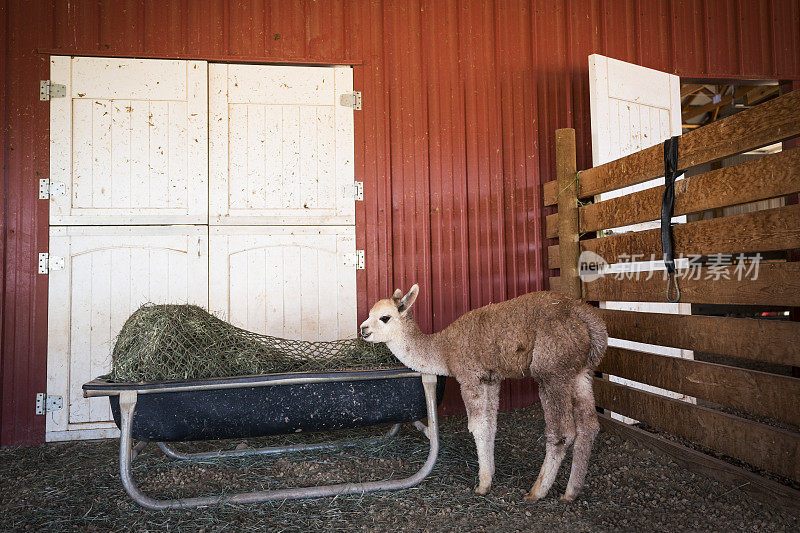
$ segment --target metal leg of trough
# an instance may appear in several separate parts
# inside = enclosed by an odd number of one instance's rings
[[[132,434],[132,421],[137,399],[137,395],[136,391],[121,391],[119,396],[120,414],[121,418],[120,449],[119,455],[120,465],[120,473],[122,484],[126,491],[133,500],[145,507],[151,509],[158,509],[167,508],[160,505],[160,501],[151,498],[142,493],[135,484],[132,479],[130,468],[134,454]]]
[[[421,421],[419,420],[413,422],[413,426],[418,430],[426,436],[424,437],[430,438],[428,427]]]
[[[132,446],[131,455],[131,460],[136,459],[143,449],[148,445],[148,441],[138,441]]]
[[[318,450],[360,445],[368,445],[375,444],[383,440],[393,437],[397,434],[401,424],[395,424],[387,433],[377,438],[354,441],[348,441],[312,444],[292,445],[275,447],[253,448],[238,450],[221,450],[210,452],[184,453],[176,450],[163,442],[158,442],[157,444],[164,454],[171,458],[183,460],[229,457],[244,456],[266,455],[302,451]]]
[[[417,485],[431,472],[437,459],[439,446],[436,395],[437,378],[433,375],[421,375],[425,394],[428,418],[429,446],[428,457],[420,469],[414,474],[404,479],[353,483],[347,483],[312,487],[259,491],[226,495],[187,498],[168,500],[156,500],[147,496],[140,491],[133,481],[130,473],[132,434],[132,420],[137,398],[136,391],[124,391],[120,393],[121,426],[120,447],[120,472],[124,488],[135,501],[144,507],[155,510],[179,508],[190,508],[225,503],[240,504],[279,500],[334,496],[344,494],[361,493],[404,489]]]

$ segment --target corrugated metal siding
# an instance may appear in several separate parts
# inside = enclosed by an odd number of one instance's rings
[[[37,99],[38,80],[47,78],[47,60],[35,50],[68,54],[197,58],[226,61],[355,63],[355,85],[364,92],[364,109],[356,116],[356,172],[365,182],[366,201],[357,206],[358,246],[367,249],[367,270],[359,273],[359,312],[363,317],[374,300],[417,281],[424,286],[416,314],[424,330],[439,330],[468,309],[545,287],[540,184],[554,178],[553,131],[564,126],[577,128],[579,166],[587,166],[591,160],[586,56],[596,52],[688,77],[735,77],[800,79],[800,0],[747,1],[705,0],[604,0],[386,1],[357,0],[203,1],[98,0],[46,1],[0,0],[6,30],[0,86],[3,111],[8,118],[4,149],[3,276],[0,444],[42,442],[45,420],[33,415],[33,397],[45,387],[46,277],[36,275],[36,253],[47,248],[47,206],[37,200],[37,179],[48,174],[48,107]],[[524,380],[504,384],[503,409],[535,401],[535,386]],[[457,389],[448,387],[446,411],[458,409]]]
[[[3,356],[4,348],[2,344],[5,338],[3,334],[6,316],[5,311],[6,255],[7,211],[8,206],[7,199],[7,188],[6,155],[7,145],[6,141],[7,125],[6,87],[7,71],[7,38],[0,38],[0,167],[3,173],[3,184],[0,188],[0,205],[3,209],[0,215],[0,273],[3,273],[0,277],[0,402],[5,398],[3,394],[4,386],[4,367],[6,362]],[[0,5],[0,29],[3,35],[7,35],[8,31],[7,9],[4,1]],[[0,444],[3,443],[3,423],[4,409],[2,403],[0,403]],[[10,419],[16,422],[15,418]]]
[[[6,10],[6,64],[2,98],[6,120],[3,124],[5,135],[4,197],[3,216],[4,282],[2,300],[3,313],[2,332],[2,428],[0,432],[0,444],[30,444],[44,441],[44,417],[34,417],[35,392],[43,392],[46,378],[46,346],[47,290],[46,277],[37,275],[38,251],[47,249],[47,204],[38,200],[38,178],[47,176],[49,166],[48,151],[49,109],[38,101],[38,80],[47,78],[48,62],[32,52],[37,46],[34,28],[39,28],[37,16],[41,16],[40,4],[26,5],[22,8]]]

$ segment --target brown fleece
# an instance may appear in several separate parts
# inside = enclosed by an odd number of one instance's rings
[[[370,316],[361,326],[362,334],[368,341],[385,342],[394,355],[410,368],[425,373],[454,376],[459,383],[467,411],[469,428],[475,437],[479,460],[479,493],[487,493],[494,471],[493,448],[501,379],[533,376],[539,384],[546,425],[547,448],[546,457],[538,478],[527,499],[536,500],[548,493],[568,446],[574,444],[572,472],[563,499],[572,501],[582,488],[593,440],[599,428],[594,406],[591,376],[606,350],[607,334],[605,325],[593,307],[559,292],[539,292],[526,294],[514,299],[480,308],[466,313],[441,332],[428,335],[420,331],[410,312],[419,290],[416,284],[404,297],[398,289],[391,298],[378,301],[370,312]]]

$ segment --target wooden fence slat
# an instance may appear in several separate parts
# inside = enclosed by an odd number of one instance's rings
[[[674,249],[676,256],[753,253],[800,248],[800,204],[760,211],[675,225],[673,229]],[[613,235],[603,238],[582,241],[582,249],[593,251],[613,262],[620,258],[630,257],[637,253],[645,260],[662,257],[660,229],[655,228],[650,230]]]
[[[543,197],[544,205],[547,206],[555,205],[557,202],[557,195],[558,189],[557,184],[557,180],[553,180],[546,182],[542,185],[543,189],[542,193]]]
[[[800,306],[800,263],[762,263],[759,266],[757,279],[748,279],[746,275],[739,282],[733,266],[729,267],[730,279],[706,279],[709,274],[714,275],[711,268],[700,268],[696,269],[698,279],[691,279],[687,276],[683,276],[684,270],[678,271],[681,294],[680,303],[697,303],[739,305],[755,305]],[[582,294],[585,300],[592,301],[614,301],[659,302],[665,301],[666,282],[663,278],[663,271],[656,271],[651,279],[647,280],[648,272],[639,272],[639,279],[615,279],[615,275],[607,275],[596,280],[583,284]]]
[[[594,389],[597,406],[643,421],[653,427],[702,445],[755,466],[795,480],[800,480],[800,434],[776,428],[685,402],[631,388],[599,378],[594,378]]]
[[[675,199],[674,212],[675,216],[782,196],[800,191],[800,149],[796,148],[691,177],[675,182]],[[580,233],[659,219],[664,188],[660,186],[583,207],[580,211]]]
[[[785,365],[800,366],[800,322],[757,319],[652,313],[606,309],[598,309],[607,326],[609,336],[650,344],[667,346]]]
[[[558,180],[552,180],[542,183],[542,197],[544,200],[544,206],[552,205],[556,205],[557,200],[556,195],[558,195]]]
[[[800,191],[800,149],[796,148],[680,180],[675,182],[675,216],[787,195]],[[664,187],[659,186],[579,208],[579,232],[582,233],[659,219]],[[547,238],[557,237],[558,213],[553,213],[546,220]],[[552,234],[554,226],[557,233]]]
[[[560,249],[558,244],[554,245],[550,245],[547,249],[547,263],[549,269],[560,269]],[[581,242],[581,250],[584,250],[583,245]]]
[[[796,408],[800,392],[800,379],[705,362],[619,348],[609,347],[598,370],[616,376],[629,379],[699,398],[754,414],[782,420],[791,424],[800,425],[800,409]]]
[[[800,91],[793,91],[778,98],[689,132],[681,136],[679,153],[678,168],[683,169],[791,138],[800,134]],[[578,196],[582,198],[636,184],[663,175],[663,146],[658,144],[647,149],[582,172],[580,178]],[[557,187],[554,181],[543,184],[543,194],[546,206],[556,204]]]
[[[553,213],[546,216],[545,219],[545,234],[546,238],[558,238],[558,228],[559,220],[558,213]]]
[[[614,434],[625,440],[632,440],[658,453],[667,455],[681,467],[716,480],[727,486],[734,487],[754,498],[796,515],[800,515],[800,507],[797,502],[800,501],[800,491],[729,463],[641,429],[610,418],[608,415],[601,414],[598,418],[603,431]]]
[[[673,226],[674,249],[676,256],[750,253],[800,248],[800,204],[683,224]],[[609,262],[616,262],[618,258],[631,258],[636,254],[646,260],[653,256],[659,259],[662,255],[659,228],[580,241],[581,251],[591,251],[603,257]],[[559,245],[553,245],[548,248],[548,267],[552,269],[560,268]]]

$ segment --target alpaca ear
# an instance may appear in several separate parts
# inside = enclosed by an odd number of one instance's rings
[[[419,288],[418,284],[414,284],[406,295],[402,297],[397,306],[401,316],[405,316],[408,312],[416,300],[419,293]]]
[[[400,301],[403,295],[402,291],[400,289],[396,289],[393,294],[392,297],[396,304]]]

